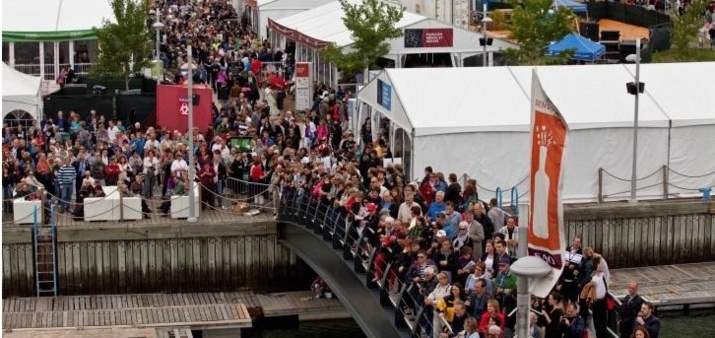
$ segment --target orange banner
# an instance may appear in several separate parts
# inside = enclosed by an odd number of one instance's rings
[[[540,281],[534,280],[530,286],[531,292],[540,297],[546,297],[557,281],[563,267],[563,252],[566,246],[565,231],[563,224],[562,185],[563,170],[562,166],[568,135],[568,126],[555,105],[551,101],[543,90],[535,69],[532,75],[532,104],[531,137],[530,203],[528,241],[528,255],[540,257],[552,267],[553,273]]]

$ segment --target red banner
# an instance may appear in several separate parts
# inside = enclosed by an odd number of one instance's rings
[[[552,267],[552,274],[543,279],[533,279],[530,285],[530,292],[538,297],[546,297],[557,282],[564,265],[562,256],[566,246],[563,218],[562,193],[563,162],[568,134],[568,126],[557,108],[551,101],[543,90],[535,69],[532,75],[531,161],[530,179],[530,203],[528,241],[528,255],[540,257]]]
[[[453,47],[453,28],[426,28],[424,29],[405,29],[404,36],[405,48],[423,48],[446,47]]]
[[[156,108],[157,116],[157,124],[164,127],[184,133],[188,130],[188,118],[189,106],[193,102],[188,97],[187,87],[182,85],[157,85],[157,92]],[[213,92],[210,87],[203,85],[195,85],[192,92],[198,101],[198,105],[193,105],[193,123],[200,131],[205,132],[212,123],[212,116]]]

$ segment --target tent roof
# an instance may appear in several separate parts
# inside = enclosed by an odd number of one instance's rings
[[[667,117],[672,120],[673,127],[710,124],[715,124],[715,104],[713,104],[713,80],[711,76],[703,76],[703,74],[715,74],[715,62],[695,62],[687,63],[641,64],[640,81],[645,83],[645,95],[652,98],[657,102],[658,106]],[[629,74],[635,74],[635,64],[623,65]]]
[[[284,18],[274,21],[269,19],[269,25],[285,35],[315,47],[320,47],[327,43],[334,42],[339,47],[346,47],[353,44],[352,34],[343,23],[344,13],[339,1],[334,1],[318,7]],[[482,50],[479,46],[479,39],[483,34],[462,29],[412,12],[404,11],[402,19],[394,26],[401,29],[412,28],[429,28],[452,29],[453,33],[454,47],[446,47],[412,48],[404,51],[404,40],[400,38],[390,40],[391,48],[391,55],[413,53],[473,52],[478,52]],[[493,45],[487,48],[491,51],[509,48],[518,48],[518,46],[502,40],[495,39]],[[294,1],[292,0],[278,0],[270,5],[281,2]],[[351,3],[356,4],[362,0],[347,0]],[[317,2],[326,0],[310,0],[310,2]]]
[[[65,39],[78,39],[87,38],[87,34],[91,34],[92,27],[100,27],[103,19],[116,20],[108,0],[22,0],[20,1],[3,1],[2,8],[3,14],[2,19],[3,41],[44,40],[57,41]]]
[[[479,67],[481,68],[386,69],[377,78],[392,86],[391,110],[387,110],[376,103],[377,79],[373,80],[360,91],[359,98],[389,117],[405,130],[414,130],[416,136],[449,133],[488,131],[528,131],[530,123],[530,101],[531,67]],[[625,83],[633,81],[632,66],[616,65],[585,65],[581,66],[545,66],[537,68],[544,90],[564,116],[571,129],[590,129],[616,127],[633,127],[634,98],[626,93]],[[710,100],[708,93],[708,80],[696,74],[715,73],[715,62],[687,64],[654,64],[641,66],[641,80],[646,83],[646,93],[640,98],[639,125],[643,127],[668,127],[671,119],[675,125],[715,124],[715,105],[701,105]],[[445,85],[428,86],[425,81],[435,81]],[[682,78],[690,79],[683,83]]]
[[[274,23],[285,29],[291,30],[307,37],[324,43],[328,42],[332,42],[336,43],[338,47],[344,47],[352,44],[351,32],[347,29],[343,23],[344,14],[339,1],[335,1],[279,20]],[[405,11],[402,18],[396,25],[397,28],[403,28],[428,18],[409,12]],[[362,1],[357,0],[347,0],[353,4],[357,4]]]
[[[26,96],[37,96],[40,89],[41,81],[40,77],[33,76],[22,73],[16,70],[10,66],[2,62],[2,86],[3,84],[2,94],[3,98],[7,97]]]
[[[330,2],[335,0],[268,0],[262,4],[259,0],[259,10],[307,10],[312,9]]]
[[[575,48],[576,52],[571,59],[586,61],[593,61],[599,58],[605,54],[605,46],[582,36],[574,32],[566,36],[562,40],[548,46],[547,51],[547,55],[551,56],[555,56],[566,50]]]
[[[587,5],[584,3],[582,3],[570,0],[554,0],[554,7],[561,7],[563,6],[571,8],[573,12],[578,13],[583,13],[587,12]]]

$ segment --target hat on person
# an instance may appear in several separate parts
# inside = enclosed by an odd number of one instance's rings
[[[445,230],[438,230],[436,235],[438,238],[442,237],[446,237],[446,235],[447,235]]]
[[[500,266],[502,264],[510,265],[511,263],[511,259],[508,257],[502,257],[499,261]]]
[[[366,208],[368,212],[372,212],[376,210],[377,206],[373,203],[369,203],[366,207]]]
[[[491,325],[488,329],[487,334],[492,335],[500,335],[501,333],[501,329],[499,326],[495,325]]]

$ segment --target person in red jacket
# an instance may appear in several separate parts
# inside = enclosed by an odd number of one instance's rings
[[[256,155],[254,158],[254,162],[250,169],[250,177],[249,198],[249,202],[261,204],[262,202],[262,196],[260,195],[264,186],[263,184],[266,177],[260,155]],[[257,200],[253,201],[255,197]]]
[[[495,324],[500,326],[502,332],[504,331],[505,319],[504,314],[500,311],[500,307],[498,301],[494,298],[489,298],[487,305],[487,311],[484,313],[482,315],[479,322],[479,332],[486,335],[489,324],[490,318],[496,317],[497,324]]]
[[[117,162],[116,157],[112,156],[108,164],[105,168],[105,180],[107,185],[110,186],[117,185],[118,179],[121,169]]]

